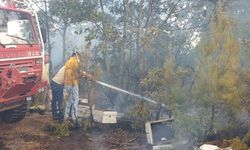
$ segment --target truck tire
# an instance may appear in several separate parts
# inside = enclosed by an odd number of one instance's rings
[[[24,101],[22,105],[14,109],[5,111],[2,114],[2,118],[4,122],[8,123],[12,123],[22,120],[24,118],[27,111],[27,101]]]

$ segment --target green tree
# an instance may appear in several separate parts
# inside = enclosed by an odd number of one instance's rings
[[[203,40],[199,47],[199,53],[197,65],[196,75],[196,79],[194,87],[194,94],[197,101],[199,105],[205,108],[209,108],[210,116],[208,133],[214,134],[215,129],[215,120],[216,114],[215,114],[217,106],[223,104],[228,107],[228,115],[231,117],[228,123],[234,126],[236,112],[241,109],[241,101],[246,91],[246,84],[242,80],[240,75],[242,71],[240,61],[240,44],[233,36],[232,29],[233,31],[232,21],[226,14],[219,3],[216,10],[216,14],[211,20],[211,30],[207,36],[208,38]]]
[[[172,56],[167,58],[163,68],[160,68],[152,69],[148,74],[141,82],[141,86],[142,86],[144,91],[147,96],[151,97],[157,101],[161,103],[164,103],[171,108],[172,111],[177,111],[185,109],[183,104],[184,104],[186,99],[184,98],[187,96],[182,84],[182,80],[183,76],[187,73],[187,70],[182,68],[175,68],[175,63]]]
[[[167,58],[164,64],[163,68],[154,69],[149,72],[145,79],[144,78],[141,82],[143,89],[148,96],[157,101],[166,104],[170,108],[173,113],[173,116],[175,120],[174,124],[176,140],[187,141],[191,145],[198,141],[198,139],[202,137],[204,131],[203,131],[206,125],[202,122],[198,115],[194,114],[196,111],[193,105],[192,97],[189,90],[183,82],[186,76],[190,76],[192,74],[191,70],[185,68],[177,67],[172,55],[172,57]],[[153,108],[152,112],[158,111],[158,109]]]
[[[56,19],[58,24],[60,33],[62,37],[63,48],[63,56],[64,62],[66,59],[66,48],[67,48],[66,44],[66,40],[67,30],[70,26],[70,25],[85,21],[92,13],[95,7],[95,6],[91,1],[85,0],[84,1],[80,0],[50,0],[49,5],[49,10],[55,21]]]
[[[99,0],[98,3],[101,9],[94,14],[90,20],[93,24],[86,41],[99,40],[92,45],[95,59],[101,64],[105,76],[104,80],[120,87],[136,93],[140,93],[139,81],[147,75],[147,72],[153,68],[161,68],[169,51],[175,57],[181,54],[184,48],[187,37],[185,35],[188,29],[196,29],[206,20],[197,9],[202,12],[204,3],[193,0],[185,2],[180,0],[155,1],[151,0],[132,1],[126,0],[121,1],[109,0]],[[179,22],[186,20],[189,13],[198,17],[196,21],[188,19],[190,21],[187,26],[179,27]],[[196,11],[191,11],[191,8],[196,8]]]

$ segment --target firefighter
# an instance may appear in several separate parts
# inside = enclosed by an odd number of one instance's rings
[[[63,91],[64,87],[65,73],[65,67],[63,66],[56,74],[52,79],[51,81],[52,99],[52,113],[53,119],[59,122],[62,122],[64,117],[62,105],[63,101]]]
[[[64,119],[69,119],[69,116],[71,116],[73,122],[76,126],[78,124],[77,121],[78,111],[79,93],[78,83],[79,81],[79,76],[84,77],[91,80],[92,79],[91,75],[83,71],[80,71],[79,65],[80,61],[79,54],[78,52],[73,52],[72,56],[69,59],[65,64],[65,88],[68,99],[66,103],[64,117],[66,118]]]

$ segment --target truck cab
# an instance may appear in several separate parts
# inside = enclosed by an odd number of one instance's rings
[[[35,22],[31,13],[18,9],[14,7],[0,7],[0,115],[4,121],[9,122],[15,122],[20,120],[24,118],[27,108],[27,103],[36,92],[43,90],[47,83],[41,80],[42,73],[43,67],[43,48],[40,36],[38,22]]]

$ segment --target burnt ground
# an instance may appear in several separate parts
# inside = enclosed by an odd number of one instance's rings
[[[86,131],[81,130],[75,131],[71,131],[69,136],[60,138],[56,136],[51,134],[45,130],[45,126],[53,122],[52,121],[51,114],[47,113],[43,115],[35,114],[36,113],[27,115],[22,121],[16,123],[8,124],[0,122],[0,149],[3,150],[48,150],[58,150],[56,149],[65,150],[71,149],[78,150],[76,149],[87,150],[107,150],[114,149],[112,150],[135,149],[147,149],[145,138],[146,138],[144,134],[127,129],[118,125],[106,125],[101,127],[97,127],[90,129]]]

